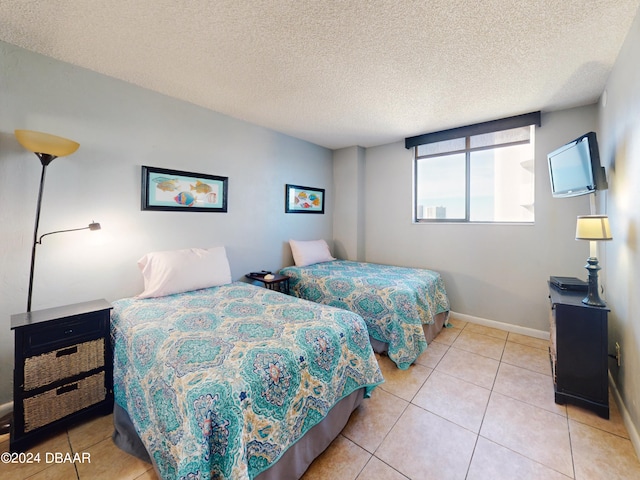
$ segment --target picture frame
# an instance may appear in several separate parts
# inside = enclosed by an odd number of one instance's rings
[[[208,212],[227,212],[228,204],[227,200],[228,192],[228,177],[182,171],[146,166],[142,166],[141,199],[141,210],[171,211]]]
[[[285,213],[299,213],[324,214],[325,198],[325,189],[291,184],[285,184]]]

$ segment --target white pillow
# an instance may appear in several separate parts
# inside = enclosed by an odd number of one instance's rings
[[[138,262],[144,281],[144,291],[137,298],[159,297],[194,290],[231,283],[231,273],[224,246],[207,249],[195,248],[181,250],[154,252],[144,255]]]
[[[331,254],[328,246],[325,240],[321,239],[322,240],[306,241],[289,240],[294,260],[296,266],[305,266],[317,263],[336,260]]]

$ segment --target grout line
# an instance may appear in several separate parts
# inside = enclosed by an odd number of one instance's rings
[[[471,465],[473,462],[474,457],[478,443],[480,436],[478,433],[476,436],[474,445],[466,471],[465,475],[465,479],[467,479],[469,475]]]
[[[375,455],[371,454],[370,455],[368,459],[363,466],[357,473],[354,480],[358,480],[361,475],[366,468],[369,463],[374,456]],[[365,449],[352,440],[347,437],[345,437],[345,438],[364,450],[365,452],[370,453]]]
[[[569,443],[569,449],[571,457],[572,468],[573,472],[573,477],[575,480],[576,476],[576,472],[574,454],[573,444],[572,440],[571,431],[569,423],[569,419],[568,414],[566,420]]]
[[[386,393],[406,402],[407,403],[402,410],[393,424],[389,429],[372,453],[373,457],[374,456],[386,438],[393,429],[397,424],[400,419],[405,413],[408,407],[411,403],[406,400],[401,398],[394,394],[385,390],[385,394]]]
[[[67,440],[72,456],[75,452],[75,451],[72,444],[68,429],[65,432]],[[73,465],[76,475],[77,480],[80,480],[80,478],[78,470],[77,464],[74,460]]]
[[[386,465],[390,468],[396,472],[404,478],[411,480],[411,479],[391,465],[389,465],[389,464],[378,457],[374,455],[373,454],[371,458],[377,458],[375,459]],[[372,459],[368,460],[371,461],[371,460]],[[355,479],[358,480],[358,478]],[[367,464],[369,463],[368,461]]]
[[[336,438],[330,443],[330,446],[340,437],[356,446],[370,456],[363,466],[357,473],[354,480],[358,479],[374,455],[356,442],[345,435],[341,431]]]

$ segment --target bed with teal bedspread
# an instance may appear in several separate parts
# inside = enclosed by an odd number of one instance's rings
[[[366,327],[361,317],[350,312],[318,305],[244,283],[236,283],[153,299],[124,299],[113,302],[112,337],[114,352],[114,390],[116,403],[128,413],[161,479],[194,478],[251,479],[275,463],[286,450],[322,419],[338,401],[360,388],[366,388],[366,397],[383,379],[369,342]]]
[[[289,277],[290,290],[295,296],[319,303],[346,309],[359,314],[364,318],[372,338],[388,345],[388,355],[400,369],[407,369],[427,347],[422,324],[433,324],[436,315],[445,314],[445,324],[449,310],[449,303],[444,284],[439,273],[429,270],[341,260],[335,260],[302,267],[293,266],[282,269],[280,273]]]

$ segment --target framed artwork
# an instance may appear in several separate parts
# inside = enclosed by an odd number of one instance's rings
[[[286,184],[285,191],[285,213],[309,213],[324,214],[324,210],[325,190],[323,189],[296,185]]]
[[[210,212],[227,212],[227,199],[228,177],[224,177],[144,166],[142,166],[142,210],[179,211]]]

